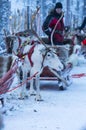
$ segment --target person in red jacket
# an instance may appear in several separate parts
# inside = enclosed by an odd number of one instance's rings
[[[52,38],[54,45],[63,45],[64,36],[63,35],[64,27],[63,16],[62,7],[63,9],[62,3],[58,2],[57,2],[54,9],[53,8],[53,12],[52,10],[46,18],[43,24],[42,28],[45,34],[47,34],[49,38],[49,42],[51,43],[51,34],[52,36]],[[52,33],[52,31],[53,32],[53,36]]]
[[[43,32],[47,35],[49,39],[49,43],[47,44],[52,45],[52,40],[53,42],[53,43],[56,47],[56,45],[59,46],[57,45],[61,46],[59,45],[63,46],[64,44],[63,40],[64,42],[64,36],[63,34],[65,29],[64,27],[64,23],[63,19],[64,15],[62,9],[63,7],[61,2],[57,2],[54,8],[49,14],[46,18],[42,26],[42,28]],[[63,62],[67,60],[69,53],[66,48],[65,50],[64,47],[60,47],[59,50],[58,54],[59,52],[59,56],[61,60],[62,62],[63,60]],[[52,34],[53,32],[53,36]]]

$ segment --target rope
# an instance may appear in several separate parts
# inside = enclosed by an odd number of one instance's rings
[[[15,87],[11,89],[6,91],[4,90],[7,88],[9,87],[7,86],[6,85],[5,89],[3,89],[2,93],[1,91],[0,94],[0,95],[4,93],[3,92],[5,91],[6,94],[6,92],[10,92],[20,87],[24,84],[28,82],[28,80],[30,80],[35,76],[37,76],[35,75],[39,72],[36,72],[35,74],[25,80],[21,83]],[[12,80],[12,79],[11,78],[11,80]]]
[[[11,77],[11,78],[7,80],[4,84],[1,85],[3,86],[0,86],[0,95],[6,93],[9,89],[14,79],[14,76]]]
[[[73,74],[72,76],[73,78],[77,78],[86,77],[86,73],[81,73],[79,74]]]
[[[20,87],[24,84],[28,82],[28,80],[30,80],[37,75],[38,72],[35,73],[35,74],[25,80],[21,83],[15,87],[9,90],[8,91],[9,86],[5,86],[4,85],[11,85],[14,78],[15,77],[10,78],[10,80],[9,80],[4,84],[3,84],[4,87],[1,87],[0,91],[0,95],[7,92],[10,92]],[[73,73],[72,78],[77,78],[86,77],[86,73],[81,73],[79,74],[74,74]],[[10,82],[11,82],[11,83],[10,84]],[[7,89],[7,90],[6,91],[6,89]]]
[[[20,87],[24,84],[28,82],[28,80],[30,80],[35,76],[36,76],[38,72],[35,73],[35,74],[25,80],[17,86],[12,89],[11,89],[6,92],[10,92]]]

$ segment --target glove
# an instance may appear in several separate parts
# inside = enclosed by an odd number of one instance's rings
[[[51,35],[51,31],[48,29],[44,30],[44,31],[49,37]]]

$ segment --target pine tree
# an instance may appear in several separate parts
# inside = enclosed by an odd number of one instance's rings
[[[3,41],[2,40],[3,29],[6,29],[7,31],[8,27],[9,20],[10,10],[10,2],[7,0],[0,0],[0,41]],[[0,43],[1,45],[1,42]]]

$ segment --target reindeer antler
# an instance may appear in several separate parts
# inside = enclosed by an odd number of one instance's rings
[[[53,39],[53,35],[58,24],[64,15],[64,12],[62,12],[62,14],[58,21],[57,22],[51,34],[51,42],[52,46],[54,46]]]
[[[33,28],[33,23],[38,12],[39,12],[40,8],[41,7],[37,7],[37,9],[32,16],[31,21],[31,29],[33,33],[43,45],[47,48],[46,44],[45,43],[39,36]]]
[[[34,19],[35,21],[35,18],[38,13],[40,9],[40,7],[37,7],[37,9],[34,13],[31,18],[31,28],[32,30],[32,26]]]

